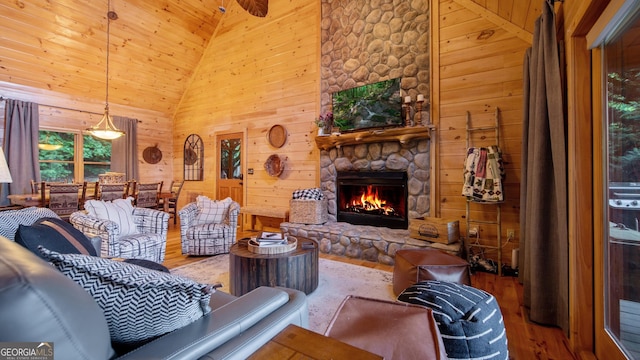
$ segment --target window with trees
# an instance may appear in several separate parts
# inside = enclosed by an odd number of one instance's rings
[[[41,179],[48,182],[69,182],[98,181],[98,175],[110,171],[112,145],[110,141],[99,139],[89,135],[83,135],[79,132],[46,130],[39,130],[39,159]]]

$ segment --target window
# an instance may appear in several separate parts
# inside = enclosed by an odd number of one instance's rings
[[[598,257],[602,256],[603,296],[603,327],[610,338],[627,359],[640,359],[640,328],[637,320],[640,315],[640,271],[638,267],[640,260],[640,174],[638,166],[640,159],[640,60],[638,56],[640,49],[637,39],[640,34],[640,8],[626,7],[617,11],[616,19],[608,23],[598,40],[603,88],[603,122],[601,132],[604,145],[602,176],[605,211],[602,218],[603,238],[602,247],[596,250]],[[630,6],[633,2],[624,2],[624,6]],[[612,353],[606,358],[614,358]]]
[[[111,142],[95,138],[89,135],[83,135],[77,132],[68,132],[48,130],[39,130],[39,159],[41,179],[48,182],[67,182],[98,181],[98,175],[110,171],[111,147]]]

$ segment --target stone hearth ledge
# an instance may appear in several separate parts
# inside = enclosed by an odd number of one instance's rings
[[[429,248],[438,249],[457,256],[463,256],[463,250],[462,241],[450,244],[444,244],[416,239],[409,237],[409,230],[361,225],[355,225],[343,222],[332,222],[316,225],[282,222],[279,227],[284,234],[315,240],[319,245],[319,250],[323,253],[347,257],[353,259],[362,259],[394,266],[396,251],[403,249],[412,249]]]

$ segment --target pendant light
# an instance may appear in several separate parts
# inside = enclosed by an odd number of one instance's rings
[[[107,26],[107,36],[106,59],[106,89],[105,110],[102,119],[95,125],[87,129],[86,131],[95,137],[106,140],[112,140],[120,137],[125,134],[123,131],[117,129],[113,123],[110,115],[109,114],[108,93],[109,89],[109,69],[110,35],[110,24],[111,20],[117,20],[118,16],[116,12],[110,10],[110,1],[108,1]]]

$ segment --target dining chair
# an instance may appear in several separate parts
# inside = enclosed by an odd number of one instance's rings
[[[181,190],[183,186],[184,182],[183,180],[173,180],[171,184],[170,191],[172,196],[168,198],[160,199],[160,203],[158,209],[162,210],[166,209],[170,216],[173,216],[174,224],[177,224],[177,203]],[[166,201],[166,206],[164,205]]]
[[[99,182],[90,182],[84,181],[83,184],[80,199],[79,209],[84,211],[84,205],[85,201],[90,200],[97,199],[98,195],[98,190]]]
[[[78,211],[79,207],[79,194],[82,185],[78,184],[52,184],[48,186],[49,190],[49,209],[50,209],[63,219],[68,220],[71,213]]]
[[[133,198],[135,198],[137,190],[136,188],[137,182],[135,179],[132,179],[126,182],[125,193],[125,197],[129,197],[130,196]]]
[[[40,207],[46,207],[47,203],[46,196],[46,186],[44,181],[38,182],[33,181],[35,180],[31,180],[32,192],[34,194],[39,194],[40,196]]]
[[[41,182],[38,182],[32,179],[31,182],[31,193],[34,194],[38,194],[40,189]]]
[[[136,185],[137,189],[136,200],[136,207],[152,208],[157,209],[159,204],[159,194],[161,183],[140,183]]]
[[[99,184],[99,200],[107,201],[111,201],[117,199],[122,199],[126,197],[125,188],[125,183],[120,183],[116,184]]]

